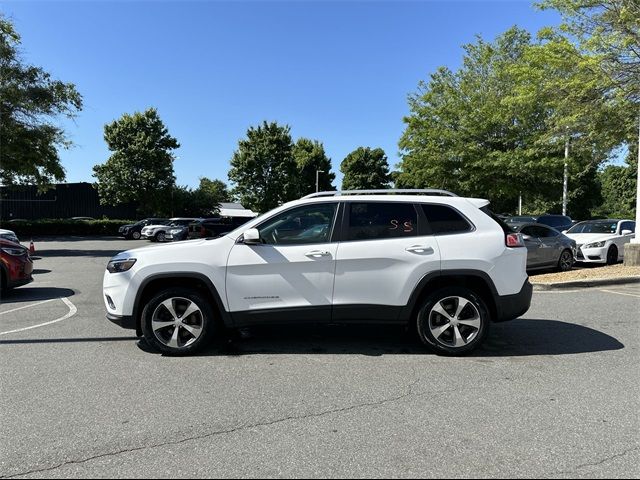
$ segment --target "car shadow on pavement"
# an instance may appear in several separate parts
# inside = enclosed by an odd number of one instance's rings
[[[79,338],[63,338],[41,339],[28,339],[6,340],[0,340],[0,345],[32,344],[53,344],[76,343],[102,343],[126,341],[130,341],[132,342],[138,340],[138,338],[134,336],[129,336],[127,337],[101,337]]]
[[[395,326],[367,325],[351,325],[347,326],[329,325],[331,326],[251,327],[248,338],[231,337],[224,345],[213,346],[195,354],[202,356],[234,356],[264,354],[355,354],[373,356],[396,354],[427,355],[432,353],[418,339],[414,332]],[[494,324],[483,346],[469,356],[474,357],[529,356],[562,355],[617,350],[625,348],[623,344],[613,337],[588,327],[554,320],[519,319],[501,324]],[[140,348],[149,351],[142,342]]]
[[[75,294],[74,290],[68,288],[48,287],[22,287],[3,292],[0,298],[0,304],[9,303],[14,303],[38,301],[47,300],[65,297],[70,297]]]

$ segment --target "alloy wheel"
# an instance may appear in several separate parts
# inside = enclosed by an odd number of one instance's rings
[[[429,313],[428,322],[428,327],[435,340],[446,347],[453,348],[458,348],[466,346],[476,338],[479,334],[482,322],[479,310],[474,303],[464,297],[456,296],[450,296],[437,301]]]
[[[563,271],[570,271],[573,265],[573,258],[571,253],[565,250],[561,255],[560,260],[560,270]]]
[[[194,343],[202,335],[203,329],[203,313],[196,303],[189,299],[181,297],[171,297],[160,303],[154,310],[151,321],[151,326],[154,335],[159,342],[166,346],[177,349],[186,347]]]
[[[140,239],[141,235],[140,232],[136,232],[138,231],[134,232],[133,231],[132,237],[135,241],[136,240]]]

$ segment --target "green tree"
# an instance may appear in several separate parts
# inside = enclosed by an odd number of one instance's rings
[[[154,108],[149,108],[144,113],[136,112],[132,115],[125,114],[119,119],[105,126],[104,137],[109,149],[112,153],[106,163],[94,166],[94,175],[97,181],[101,204],[115,204],[133,202],[138,202],[140,211],[145,214],[156,214],[171,210],[171,195],[175,185],[175,179],[173,165],[174,157],[172,151],[180,147],[178,141],[168,133],[167,129]]]
[[[335,174],[331,172],[331,160],[326,154],[322,143],[305,138],[299,138],[293,148],[293,156],[295,160],[298,172],[299,188],[298,196],[302,197],[316,191],[316,171],[322,171],[318,175],[318,179],[319,191],[325,191],[336,190],[332,183],[335,179]]]
[[[64,130],[54,123],[54,119],[59,116],[73,118],[82,107],[82,98],[73,84],[52,79],[42,68],[25,64],[19,54],[21,38],[12,25],[4,16],[0,15],[0,181],[4,184],[29,183],[44,187],[52,182],[65,180],[65,172],[58,154],[58,148],[69,148],[72,144],[66,136]]]
[[[420,82],[419,91],[409,97],[410,115],[405,118],[406,129],[399,142],[402,160],[396,182],[399,187],[446,188],[462,195],[488,197],[497,211],[514,211],[521,192],[528,212],[559,211],[561,206],[564,150],[567,137],[571,139],[570,188],[570,205],[591,205],[597,201],[597,190],[582,188],[594,180],[597,166],[606,160],[615,140],[615,122],[611,121],[616,111],[608,97],[599,103],[593,99],[602,97],[600,78],[593,80],[589,70],[592,66],[568,43],[561,39],[542,36],[538,41],[533,41],[529,32],[513,27],[490,43],[479,38],[475,44],[466,45],[462,67],[456,72],[441,67],[428,82]]]
[[[347,190],[376,189],[384,189],[388,188],[391,181],[391,176],[387,157],[383,149],[379,148],[372,149],[369,147],[359,147],[348,155],[342,162],[340,169],[343,174],[342,189]]]
[[[246,139],[240,140],[238,148],[233,154],[229,178],[235,185],[233,192],[245,207],[258,212],[265,212],[298,197],[299,183],[297,177],[297,169],[293,154],[293,145],[289,126],[281,126],[274,122],[269,123],[265,121],[259,127],[249,127]]]
[[[218,214],[221,202],[231,202],[231,197],[226,184],[222,181],[217,179],[211,180],[206,177],[201,177],[199,185],[191,194],[191,208],[193,215],[204,216],[210,216]]]

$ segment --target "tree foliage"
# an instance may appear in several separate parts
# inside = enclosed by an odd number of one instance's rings
[[[260,126],[248,128],[246,139],[240,140],[238,148],[233,154],[229,178],[235,185],[233,192],[245,207],[258,212],[265,212],[285,202],[298,198],[299,186],[297,168],[293,153],[293,145],[289,126],[281,126],[274,122],[269,123],[265,121]]]
[[[25,64],[19,54],[21,39],[10,21],[0,14],[0,180],[3,184],[30,183],[44,187],[52,182],[65,180],[65,173],[58,154],[58,148],[69,148],[71,144],[62,128],[54,123],[54,119],[59,116],[73,118],[82,107],[82,98],[73,84],[52,79],[42,68]]]
[[[388,188],[391,181],[391,176],[387,157],[383,149],[379,148],[372,149],[369,147],[360,147],[348,154],[342,162],[340,169],[343,174],[342,189],[347,190],[374,189],[383,189]]]
[[[607,78],[594,72],[593,61],[582,56],[571,43],[546,31],[535,41],[528,32],[514,27],[490,43],[480,38],[473,44],[466,45],[462,67],[456,72],[441,67],[427,82],[420,82],[418,91],[409,97],[410,116],[405,117],[406,129],[400,141],[402,161],[396,179],[397,186],[446,188],[463,195],[488,197],[498,211],[514,211],[521,192],[528,212],[560,211],[565,141],[570,138],[570,213],[584,217],[598,200],[598,190],[584,187],[593,182],[598,165],[607,160],[610,151],[620,140],[615,119],[620,106],[608,94]]]
[[[316,191],[316,171],[322,171],[318,175],[318,181],[319,191],[325,191],[336,190],[332,183],[335,179],[335,174],[331,172],[331,159],[326,155],[323,144],[315,140],[311,140],[306,138],[299,138],[293,148],[293,155],[296,163],[299,186],[298,196],[302,197]]]
[[[178,141],[170,135],[155,109],[151,108],[143,112],[136,112],[132,115],[125,114],[119,119],[105,126],[104,138],[112,154],[104,164],[94,166],[94,175],[97,179],[98,190],[102,204],[115,204],[131,202],[138,202],[141,212],[154,215],[167,209],[175,183],[173,164],[174,158],[172,151],[180,147]]]

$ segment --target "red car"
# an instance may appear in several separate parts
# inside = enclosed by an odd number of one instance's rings
[[[29,255],[28,249],[18,243],[0,238],[0,289],[5,290],[17,287],[29,283],[33,280],[32,274],[33,268],[33,263]]]

